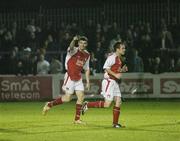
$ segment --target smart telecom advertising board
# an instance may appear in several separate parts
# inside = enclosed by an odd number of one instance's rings
[[[37,77],[39,76],[33,77],[34,76],[28,77],[23,77],[5,76],[1,76],[0,79],[0,101],[30,101],[47,99],[52,98],[52,79],[49,75],[49,77]]]

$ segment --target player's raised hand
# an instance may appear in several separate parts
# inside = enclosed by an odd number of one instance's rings
[[[73,50],[75,46],[76,41],[80,40],[79,39],[79,36],[77,35],[75,36],[74,36],[69,46],[71,51],[72,50]]]
[[[74,42],[75,41],[79,40],[79,35],[77,35],[73,37]]]

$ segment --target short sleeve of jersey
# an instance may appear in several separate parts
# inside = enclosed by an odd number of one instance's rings
[[[90,56],[89,56],[86,62],[83,67],[84,70],[89,70],[89,66]]]
[[[67,53],[65,60],[65,67],[66,71],[68,67],[67,68],[67,63],[68,61],[71,57],[72,56],[78,51],[78,48],[74,47],[73,50],[70,50],[70,46],[69,48],[68,46]]]
[[[116,56],[112,55],[107,58],[103,67],[103,69],[110,69],[111,67],[115,62],[115,57]]]

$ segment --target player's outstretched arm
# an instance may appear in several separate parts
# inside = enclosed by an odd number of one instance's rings
[[[79,39],[78,36],[74,36],[69,46],[70,50],[73,50],[75,46],[76,41]]]

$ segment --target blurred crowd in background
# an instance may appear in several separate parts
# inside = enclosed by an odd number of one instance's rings
[[[177,19],[174,17],[169,25],[167,25],[165,20],[161,18],[161,24],[153,28],[150,23],[141,21],[128,25],[128,29],[122,29],[118,22],[109,23],[107,20],[101,23],[96,23],[92,20],[87,21],[86,26],[80,26],[75,22],[69,23],[65,23],[62,21],[60,28],[55,31],[52,22],[50,21],[43,27],[36,25],[36,21],[33,19],[29,19],[29,22],[25,28],[19,29],[16,21],[12,22],[10,28],[5,25],[0,25],[0,69],[0,74],[10,74],[23,75],[34,74],[32,75],[41,74],[48,74],[63,73],[65,72],[64,65],[64,61],[67,47],[68,47],[74,35],[85,35],[88,39],[88,47],[87,49],[91,55],[90,65],[92,74],[101,73],[103,72],[103,65],[105,60],[109,53],[113,52],[113,44],[118,41],[122,41],[125,42],[127,48],[126,52],[125,61],[129,68],[129,72],[148,72],[156,74],[167,72],[180,72],[180,24],[177,23]]]
[[[19,5],[16,0],[10,4],[8,2],[4,3],[0,2],[2,7],[0,10],[0,74],[30,75],[43,74],[56,74],[66,72],[64,63],[67,49],[72,39],[76,35],[82,35],[88,38],[88,50],[91,56],[90,65],[92,75],[96,75],[96,73],[103,73],[103,66],[107,56],[113,52],[113,46],[115,42],[120,41],[124,42],[126,46],[126,54],[123,59],[123,63],[126,63],[129,69],[129,72],[145,72],[154,74],[158,74],[166,72],[180,72],[180,21],[179,12],[180,2],[175,0],[141,0],[112,0],[110,1],[106,0],[88,1],[80,0],[78,3],[72,0],[64,0],[64,2],[56,0],[51,2],[47,1],[30,1],[29,6],[23,0],[19,0]]]

